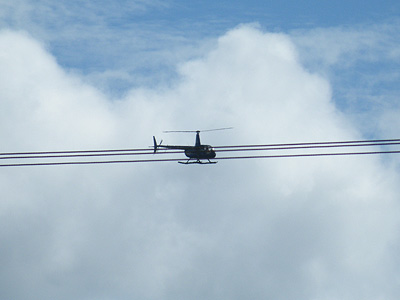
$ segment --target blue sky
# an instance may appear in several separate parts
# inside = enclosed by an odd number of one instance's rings
[[[119,1],[111,3],[107,1],[93,1],[89,2],[73,1],[64,4],[60,4],[50,1],[17,1],[16,4],[1,4],[7,8],[4,9],[3,24],[18,29],[26,30],[48,41],[53,52],[64,66],[81,69],[92,69],[106,64],[113,55],[126,55],[122,48],[126,45],[126,39],[133,38],[139,39],[141,46],[136,46],[148,51],[157,50],[165,45],[174,46],[184,43],[196,42],[200,39],[216,37],[241,23],[258,23],[268,31],[289,32],[300,29],[340,27],[368,27],[372,25],[397,22],[400,6],[396,1],[366,1],[361,4],[357,1],[342,1],[333,3],[329,1],[307,1],[303,2],[287,1],[278,3],[271,1],[232,1],[228,3],[211,1],[194,1],[189,4],[181,1]],[[107,43],[108,52],[99,51],[103,41],[116,42],[114,44]],[[103,62],[85,62],[93,56]],[[89,54],[90,46],[97,50]]]
[[[398,138],[400,130],[399,80],[400,44],[400,4],[396,1],[288,1],[284,2],[252,1],[104,1],[0,0],[0,152],[73,150],[148,147],[154,134],[166,144],[193,144],[194,135],[163,134],[163,130],[184,130],[235,127],[228,131],[202,134],[202,142],[213,145],[232,145]],[[399,299],[400,241],[400,160],[397,155],[217,162],[208,166],[183,166],[175,163],[21,168],[1,168],[0,176],[0,299],[6,299],[255,299],[389,299]]]
[[[240,24],[257,23],[264,31],[285,33],[294,36],[312,34],[314,29],[320,29],[320,35],[327,35],[326,40],[321,40],[328,48],[336,39],[352,32],[358,45],[348,45],[351,49],[342,49],[344,56],[353,56],[345,62],[339,60],[329,65],[329,70],[321,68],[318,64],[324,64],[324,53],[319,53],[321,60],[310,60],[303,62],[315,72],[327,72],[334,87],[335,99],[342,109],[354,109],[354,101],[357,107],[370,107],[373,103],[367,105],[354,99],[354,95],[364,90],[371,96],[382,93],[387,94],[388,98],[398,93],[396,80],[372,80],[371,77],[377,72],[397,76],[398,60],[388,58],[381,51],[398,43],[398,18],[400,6],[396,1],[366,1],[361,4],[357,1],[308,1],[299,3],[294,1],[276,2],[267,1],[195,2],[188,3],[180,1],[119,1],[111,3],[106,1],[94,1],[83,3],[76,1],[60,4],[50,1],[17,1],[16,4],[2,4],[8,8],[4,10],[3,24],[12,28],[25,30],[45,43],[60,64],[66,68],[82,73],[105,91],[120,95],[133,86],[169,84],[175,76],[177,65],[183,61],[201,55],[203,47],[208,47],[205,41],[214,39]],[[381,41],[376,40],[376,45],[362,42],[362,35],[381,33]],[[380,59],[371,58],[372,54]],[[337,36],[332,32],[336,29]],[[306,49],[306,55],[311,49]]]

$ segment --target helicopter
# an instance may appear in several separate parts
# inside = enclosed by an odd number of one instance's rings
[[[201,144],[200,139],[200,132],[204,132],[211,131],[231,129],[232,127],[227,128],[223,128],[206,130],[199,131],[201,130],[191,131],[164,131],[164,133],[181,132],[186,132],[184,133],[192,132],[196,132],[195,146],[167,145],[161,145],[162,141],[158,145],[155,136],[153,136],[154,150],[154,155],[159,148],[170,149],[175,149],[184,150],[185,155],[189,158],[187,161],[180,161],[177,163],[186,164],[215,164],[218,162],[209,160],[216,157],[216,153],[211,145],[207,145]]]

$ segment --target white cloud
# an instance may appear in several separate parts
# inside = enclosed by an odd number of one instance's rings
[[[13,141],[12,146],[16,147],[33,145],[54,146],[66,144],[70,138],[87,141],[96,140],[110,133],[114,125],[109,115],[106,99],[97,91],[93,88],[82,84],[79,79],[70,76],[60,69],[54,59],[44,52],[42,47],[23,34],[17,34],[7,31],[2,31],[1,54],[2,63],[5,70],[2,74],[2,92],[3,98],[2,121],[2,134],[9,137],[8,142]],[[80,132],[82,137],[74,137],[75,132]],[[70,140],[72,146],[76,146],[75,142]]]
[[[329,158],[244,161],[222,161],[212,166],[183,166],[172,163],[158,164],[1,169],[0,226],[0,298],[25,299],[129,299],[133,298],[164,299],[232,298],[277,299],[397,299],[398,257],[398,175],[383,165],[377,157]],[[173,87],[158,89],[135,89],[119,100],[112,99],[63,70],[38,42],[19,32],[2,31],[0,35],[0,137],[3,149],[9,151],[104,148],[144,147],[151,143],[151,136],[165,129],[190,129],[235,126],[234,131],[201,135],[204,143],[229,144],[337,140],[359,138],[359,134],[333,105],[330,85],[324,78],[306,71],[299,62],[295,46],[287,35],[266,33],[249,26],[241,26],[220,37],[210,52],[204,53],[203,58],[184,63],[179,70],[181,78]],[[193,136],[164,135],[166,142],[189,144],[193,142]]]
[[[93,1],[85,2],[73,0],[66,2],[19,0],[11,2],[0,0],[0,27],[29,32],[35,38],[43,42],[57,58],[60,64],[64,67],[84,74],[91,83],[104,90],[109,92],[109,85],[115,94],[121,90],[125,92],[128,86],[145,84],[151,85],[162,80],[167,81],[179,58],[194,54],[200,43],[192,40],[193,35],[189,38],[177,28],[168,28],[158,20],[156,22],[147,16],[169,9],[169,2],[156,0],[118,1]],[[129,74],[129,78],[119,77],[119,82],[113,79],[115,74]],[[100,75],[100,79],[109,77],[107,81],[95,82]]]
[[[399,49],[397,41],[398,39],[398,22],[389,22],[391,23],[372,24],[349,27],[344,26],[328,28],[318,28],[307,30],[294,30],[292,33],[293,38],[300,50],[303,58],[308,63],[312,62],[319,63],[319,68],[324,66],[341,65],[345,67],[349,64],[353,66],[355,62],[366,61],[374,62],[378,61],[382,62],[396,60]]]
[[[308,30],[295,30],[290,34],[299,50],[302,63],[309,69],[328,77],[333,87],[333,99],[340,109],[345,112],[363,134],[372,137],[388,137],[388,132],[383,123],[389,124],[385,117],[386,111],[398,110],[398,81],[400,77],[398,60],[399,46],[399,21],[395,19],[377,24],[361,24],[357,26],[344,26],[329,28],[319,28]]]

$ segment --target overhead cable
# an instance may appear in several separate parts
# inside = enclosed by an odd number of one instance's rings
[[[39,166],[44,166],[67,165],[79,165],[102,164],[113,164],[136,163],[163,162],[175,162],[185,160],[184,158],[167,158],[165,159],[150,159],[128,160],[120,160],[98,161],[74,161],[52,162],[24,163],[20,163],[0,164],[0,167],[16,167]],[[222,160],[255,159],[282,158],[310,157],[337,156],[364,155],[391,154],[399,154],[400,150],[393,151],[379,151],[357,152],[345,152],[323,153],[312,153],[292,154],[270,155],[239,156],[216,157],[214,160]]]
[[[302,143],[280,144],[253,145],[223,146],[217,146],[213,147],[218,153],[225,152],[265,151],[288,150],[311,149],[336,148],[353,147],[389,146],[400,145],[400,139],[394,139],[390,140],[375,140],[353,141],[325,142]],[[0,153],[0,160],[33,159],[75,158],[98,157],[121,156],[149,155],[154,153],[153,149],[138,148],[136,149],[122,149],[100,150],[78,150],[60,151],[16,152]],[[182,150],[170,149],[164,149],[156,153],[161,154],[175,154],[182,153]]]

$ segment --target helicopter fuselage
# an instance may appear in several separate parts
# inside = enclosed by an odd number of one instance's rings
[[[184,152],[185,154],[188,158],[197,159],[211,159],[216,157],[216,154],[212,147],[209,145],[200,145],[202,146],[197,146],[191,147],[186,148]]]

